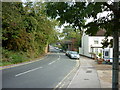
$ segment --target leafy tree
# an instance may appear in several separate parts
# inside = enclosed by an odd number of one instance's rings
[[[119,6],[120,8],[120,2],[113,2],[111,1],[110,3],[106,2],[81,2],[58,2],[60,3],[54,2],[56,3],[52,2],[48,3],[47,7],[48,9],[47,11],[48,15],[61,21],[61,23],[65,23],[65,22],[69,23],[74,26],[72,27],[79,28],[81,31],[82,27],[87,28],[86,31],[87,34],[92,35],[96,34],[99,29],[101,28],[106,30],[105,36],[113,35],[113,41],[114,45],[113,58],[113,88],[117,88],[118,90],[118,78],[119,64],[118,66],[119,57],[118,52],[119,48],[119,42],[118,38],[120,31],[120,11]],[[109,12],[106,16],[102,17],[98,17],[98,14],[103,12],[107,11],[106,12],[110,11]],[[87,18],[93,18],[93,21],[87,24],[85,24],[86,17]]]
[[[104,28],[106,30],[106,34],[105,34],[106,36],[111,35],[114,30],[113,31],[113,27],[114,23],[113,25],[114,20],[115,20],[113,16],[115,15],[113,14],[117,15],[117,16],[119,20],[119,11],[115,10],[114,9],[113,3],[109,5],[109,4],[105,2],[90,2],[87,4],[84,2],[80,3],[82,2],[61,2],[57,3],[57,2],[54,3],[50,2],[49,4],[48,2],[47,9],[48,7],[47,11],[48,15],[61,21],[62,24],[66,22],[70,23],[72,25],[76,28],[77,26],[81,31],[81,27],[85,27],[87,28],[86,33],[89,34],[93,35],[97,33],[96,32],[101,28]],[[111,11],[112,13],[109,12],[106,17],[101,17],[99,18],[97,17],[98,13],[104,12],[106,11]],[[93,18],[93,21],[89,23],[86,26],[85,24],[86,18]],[[118,25],[119,25],[119,22],[118,19],[115,25],[117,25],[117,28],[120,28]],[[63,7],[60,7],[61,6]]]
[[[102,44],[102,48],[107,48],[109,46],[111,49],[113,46],[113,40],[112,38],[109,42],[108,39],[107,37],[106,37],[101,44]]]
[[[2,22],[3,20],[2,26],[3,30],[2,31],[2,44],[4,48],[13,51],[21,51],[26,52],[29,57],[34,57],[32,58],[39,56],[37,55],[43,54],[46,46],[53,41],[56,41],[53,39],[57,39],[56,36],[55,30],[55,26],[57,22],[54,20],[50,19],[47,17],[45,11],[44,13],[45,8],[45,4],[44,4],[40,2],[28,2],[24,3],[20,2],[3,2],[2,5]]]
[[[75,41],[74,46],[75,48],[79,48],[79,47],[81,44],[81,36],[82,36],[80,31],[77,29],[75,29],[70,26],[65,26],[62,33],[61,32],[62,35],[61,36],[65,38],[61,40],[62,43],[62,47],[65,49],[67,49],[67,47],[62,41],[71,40],[74,38],[76,39],[76,43]]]

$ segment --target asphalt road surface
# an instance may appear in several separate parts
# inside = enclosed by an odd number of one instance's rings
[[[51,52],[52,50],[56,52],[54,52],[50,54],[49,54],[41,60],[39,61],[34,62],[32,63],[19,66],[6,69],[3,69],[2,72],[2,88],[55,88],[66,76],[74,67],[75,69],[76,64],[76,60],[72,59],[74,60],[69,59],[64,53],[59,53],[59,51],[52,49]]]

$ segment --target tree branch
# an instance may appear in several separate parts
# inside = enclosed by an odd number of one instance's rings
[[[112,12],[113,10],[113,13],[120,16],[120,10],[116,10],[113,5],[109,5],[109,4],[105,2],[103,5],[107,6]],[[118,3],[119,3],[119,2],[118,1]]]

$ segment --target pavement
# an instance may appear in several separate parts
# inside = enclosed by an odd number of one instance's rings
[[[102,64],[98,64],[95,60],[85,57],[81,56],[80,61],[80,66],[76,74],[72,80],[71,81],[67,88],[100,88],[98,89],[103,88],[112,88],[112,65]],[[120,83],[120,77],[119,79],[119,85]]]

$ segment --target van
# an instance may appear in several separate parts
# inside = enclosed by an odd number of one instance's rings
[[[113,62],[113,48],[105,48],[103,52],[104,52],[103,55],[104,53],[104,57],[103,57],[106,62],[114,63]],[[119,59],[119,64],[120,62],[120,57]]]

